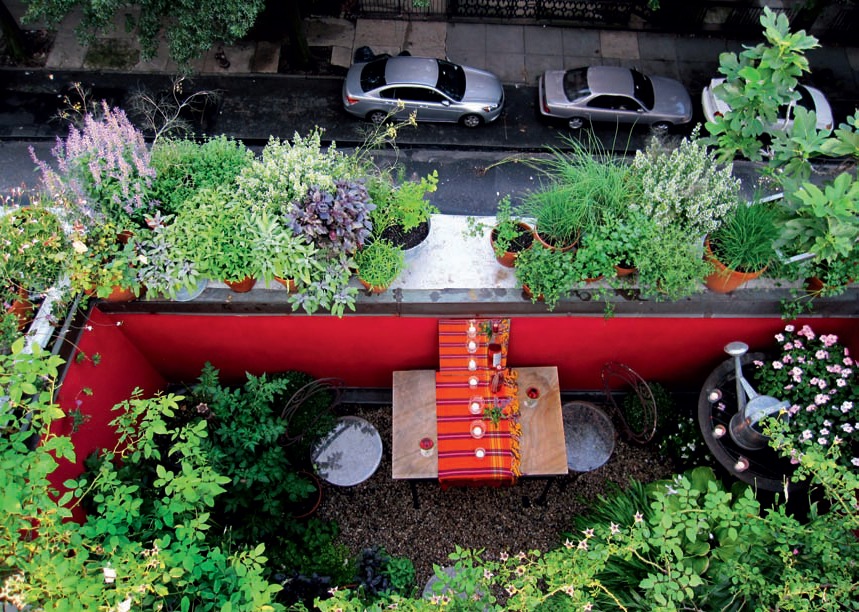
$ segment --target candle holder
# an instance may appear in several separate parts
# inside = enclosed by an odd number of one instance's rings
[[[434,441],[430,438],[426,437],[421,439],[419,443],[421,455],[425,457],[429,457],[433,455],[434,449]]]
[[[468,380],[468,384],[470,389],[476,389],[478,386],[480,381],[478,377],[476,376],[470,376]]]
[[[473,396],[469,402],[469,412],[473,415],[479,415],[483,413],[483,398],[479,396]]]
[[[538,403],[541,394],[539,389],[536,387],[530,387],[526,390],[525,397],[523,400],[523,406],[530,409],[536,407]]]
[[[727,430],[725,426],[721,424],[717,424],[713,429],[712,434],[714,438],[719,439],[723,437],[727,432]]]
[[[477,352],[479,346],[477,340],[473,339],[469,339],[466,344],[466,348],[468,353],[473,354]]]
[[[477,369],[477,361],[474,359],[469,359],[468,364],[468,370],[471,371],[476,371]]]
[[[477,321],[471,318],[468,323],[468,328],[467,326],[466,334],[469,339],[473,339],[477,337],[478,332]]]
[[[482,459],[485,457],[486,453],[485,449],[481,447],[479,447],[475,449],[474,453],[476,458],[478,459]]]
[[[738,472],[743,472],[749,469],[750,463],[748,459],[742,456],[740,456],[734,466],[734,469]]]
[[[720,389],[712,389],[708,394],[708,401],[711,403],[715,403],[721,400],[723,395]]]
[[[481,420],[476,420],[471,422],[470,427],[470,432],[473,438],[478,439],[482,438],[486,431],[486,423]]]

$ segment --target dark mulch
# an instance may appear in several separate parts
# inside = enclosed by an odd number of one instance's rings
[[[442,491],[437,481],[421,481],[417,483],[420,507],[414,509],[409,482],[391,479],[391,450],[392,418],[391,407],[348,407],[348,412],[366,418],[379,430],[384,448],[380,466],[370,479],[354,487],[343,488],[324,483],[323,500],[317,514],[319,518],[337,521],[341,529],[340,540],[355,554],[372,545],[383,546],[391,555],[409,557],[415,564],[419,586],[423,584],[433,575],[432,564],[447,565],[456,544],[470,548],[484,548],[486,558],[497,558],[502,551],[514,553],[536,549],[545,551],[562,544],[565,532],[571,530],[572,516],[585,511],[611,482],[625,487],[631,478],[647,482],[670,476],[674,467],[660,458],[655,448],[631,446],[618,441],[613,455],[607,464],[593,472],[553,479],[545,508],[533,503],[544,491],[545,479],[523,479],[514,487],[494,488],[454,488]]]

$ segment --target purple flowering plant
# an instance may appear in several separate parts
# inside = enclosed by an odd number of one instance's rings
[[[804,446],[815,445],[829,449],[835,446],[840,447],[840,462],[859,469],[859,408],[854,407],[859,401],[859,380],[856,373],[856,363],[846,347],[842,346],[834,334],[817,335],[808,324],[800,327],[790,324],[774,337],[780,347],[779,353],[773,360],[755,361],[755,382],[757,392],[790,402],[789,432],[798,442],[791,461],[798,462],[797,452],[801,453]]]
[[[31,146],[29,153],[41,172],[44,185],[55,200],[70,202],[73,219],[89,226],[107,219],[126,229],[142,223],[146,215],[154,210],[155,203],[148,194],[156,173],[150,162],[150,154],[142,133],[135,128],[121,109],[111,108],[103,101],[100,116],[85,114],[81,129],[71,125],[66,139],[59,138],[51,152],[55,162],[53,166],[38,158]]]

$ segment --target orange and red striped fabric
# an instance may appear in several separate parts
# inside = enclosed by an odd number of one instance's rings
[[[518,411],[517,389],[515,373],[503,371],[504,381],[497,393],[491,393],[490,382],[496,370],[489,368],[485,335],[478,333],[479,350],[471,355],[466,349],[468,320],[443,320],[439,325],[440,370],[436,375],[438,478],[443,487],[455,485],[498,485],[515,483],[519,475],[519,455],[518,444],[520,427],[517,421]],[[470,412],[469,407],[474,398],[480,398],[481,406],[491,406],[495,401],[508,414],[496,424],[481,412],[476,415]],[[502,363],[506,365],[506,353],[509,321],[504,321],[502,344]],[[483,421],[484,435],[480,438],[472,437],[471,426],[474,421]],[[476,371],[469,370],[468,362],[471,358],[478,360],[479,365]],[[475,375],[479,381],[477,387],[471,387],[468,380]],[[475,454],[478,448],[484,449],[485,454],[481,459]]]

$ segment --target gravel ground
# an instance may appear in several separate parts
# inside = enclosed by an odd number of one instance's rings
[[[496,558],[502,550],[513,553],[536,549],[547,550],[557,546],[570,526],[572,516],[583,511],[591,500],[604,491],[609,481],[625,486],[631,477],[646,482],[665,477],[672,473],[672,467],[660,460],[654,450],[617,442],[613,456],[607,464],[593,472],[553,479],[545,508],[527,502],[540,496],[546,484],[544,479],[521,479],[516,486],[500,488],[453,488],[442,492],[438,482],[417,482],[420,508],[414,509],[409,482],[391,480],[391,408],[357,408],[347,411],[365,418],[376,426],[382,438],[384,449],[380,467],[370,479],[354,487],[342,488],[324,483],[323,501],[316,515],[323,520],[336,520],[341,529],[341,540],[354,554],[371,545],[383,546],[391,555],[408,557],[414,562],[418,584],[423,585],[433,574],[433,564],[446,565],[455,544],[468,548],[485,548],[485,558]]]

